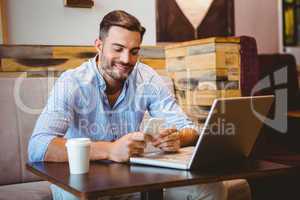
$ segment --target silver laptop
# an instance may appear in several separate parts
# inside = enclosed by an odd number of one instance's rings
[[[262,118],[267,116],[274,100],[274,96],[255,96],[251,97],[246,97],[226,98],[216,99],[213,104],[204,125],[200,130],[200,135],[198,140],[196,146],[186,147],[182,148],[176,153],[153,152],[145,153],[139,157],[130,157],[130,163],[140,164],[187,170],[216,165],[220,163],[232,161],[237,161],[241,159],[249,157],[250,154],[263,125],[263,121]]]

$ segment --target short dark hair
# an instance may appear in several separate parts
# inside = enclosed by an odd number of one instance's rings
[[[122,10],[115,10],[105,15],[100,24],[99,37],[102,40],[106,37],[110,28],[110,27],[115,26],[123,27],[124,28],[131,31],[135,31],[140,33],[141,35],[141,39],[142,39],[146,29],[142,26],[141,25],[138,19],[132,15]]]

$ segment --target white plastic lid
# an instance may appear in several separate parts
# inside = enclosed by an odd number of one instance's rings
[[[68,146],[89,146],[91,144],[91,140],[88,138],[70,138],[72,139],[68,139],[65,145]]]

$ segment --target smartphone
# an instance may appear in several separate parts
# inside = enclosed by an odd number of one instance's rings
[[[145,127],[144,128],[143,132],[146,134],[148,134],[152,136],[156,136],[154,135],[159,134],[160,129],[162,129],[165,122],[165,119],[161,118],[150,118]]]

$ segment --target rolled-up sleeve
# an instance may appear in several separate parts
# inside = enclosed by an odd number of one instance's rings
[[[74,97],[73,95],[76,87],[75,83],[69,75],[65,72],[55,83],[50,94],[46,105],[39,117],[37,121],[28,145],[28,158],[30,162],[43,161],[46,152],[49,144],[51,140],[57,137],[62,137],[66,132],[73,117],[73,110],[72,106]]]
[[[151,117],[158,117],[166,119],[167,125],[171,127],[175,125],[178,130],[180,130],[184,128],[192,128],[199,132],[197,128],[193,123],[187,116],[183,111],[179,105],[178,105],[174,96],[164,82],[160,77],[155,77],[152,81],[151,87],[151,91],[147,94],[149,98],[148,110]]]

